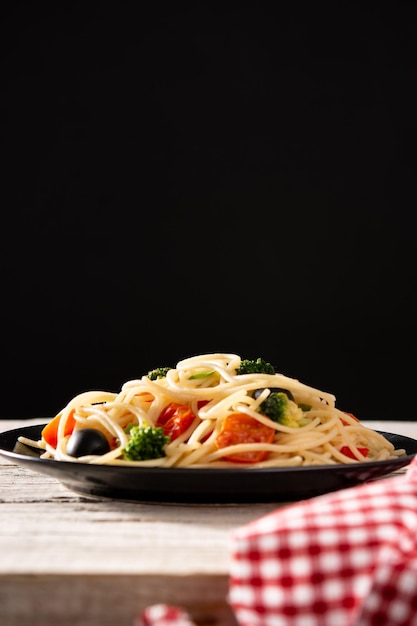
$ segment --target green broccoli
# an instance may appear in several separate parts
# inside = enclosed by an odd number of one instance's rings
[[[123,457],[128,460],[139,461],[163,457],[165,456],[164,446],[170,442],[171,438],[165,435],[162,427],[153,427],[145,425],[140,426],[134,425],[129,428],[128,432],[130,437],[126,445],[122,451]]]
[[[259,358],[255,360],[250,360],[248,359],[242,360],[239,366],[236,370],[236,374],[251,374],[255,373],[268,374],[275,374],[275,367],[261,358]]]
[[[149,371],[147,375],[149,379],[153,381],[157,379],[166,377],[167,372],[173,368],[169,367],[160,367]]]
[[[259,407],[259,412],[268,417],[272,420],[288,427],[298,427],[304,425],[310,421],[304,417],[303,410],[293,401],[290,399],[285,391],[280,391],[278,392],[271,392]]]

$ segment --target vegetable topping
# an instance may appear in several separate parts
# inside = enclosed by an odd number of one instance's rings
[[[170,442],[170,437],[166,436],[162,428],[157,427],[132,425],[129,429],[130,438],[123,450],[123,457],[128,460],[136,461],[140,461],[163,457],[165,456],[164,446]]]

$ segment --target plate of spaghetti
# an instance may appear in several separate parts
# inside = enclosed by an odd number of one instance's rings
[[[0,453],[37,472],[52,475],[73,491],[86,495],[149,502],[203,502],[222,503],[292,501],[347,487],[389,474],[407,465],[417,452],[417,441],[407,437],[373,430],[363,425],[357,417],[337,408],[335,395],[276,372],[275,367],[261,358],[250,360],[235,354],[215,353],[192,356],[180,361],[173,367],[159,367],[138,378],[125,382],[119,392],[87,391],[75,396],[52,418],[40,425],[24,427],[0,434]]]

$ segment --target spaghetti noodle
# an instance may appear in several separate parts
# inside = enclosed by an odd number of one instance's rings
[[[216,353],[195,356],[179,361],[175,368],[164,368],[125,383],[119,393],[91,391],[76,395],[43,429],[38,442],[20,436],[20,442],[42,449],[41,457],[64,461],[100,464],[171,467],[240,467],[248,468],[323,465],[387,460],[406,454],[404,449],[396,449],[383,435],[364,426],[356,417],[337,408],[335,396],[277,372],[269,364],[260,371],[244,370],[245,361],[235,354]],[[71,442],[85,430],[99,432],[106,445],[103,452],[74,453]],[[133,439],[139,432],[151,436],[159,434],[160,449],[158,454],[140,454],[133,458],[127,453]],[[257,364],[265,362],[258,358]]]

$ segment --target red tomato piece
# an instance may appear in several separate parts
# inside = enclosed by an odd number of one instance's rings
[[[41,433],[42,438],[49,444],[56,449],[57,444],[58,434],[58,429],[61,417],[61,413],[53,418],[50,422],[46,424]],[[73,409],[68,416],[64,431],[64,436],[70,435],[73,431],[76,421],[74,417],[75,409]]]
[[[353,459],[357,459],[357,458],[352,451],[349,446],[343,446],[340,448],[340,452],[346,456]],[[357,450],[365,457],[367,456],[369,452],[369,448],[365,447],[357,447]]]
[[[218,435],[216,441],[217,448],[220,449],[232,445],[248,443],[272,443],[275,436],[275,429],[265,425],[252,417],[242,413],[233,413],[226,418]],[[268,451],[247,451],[223,457],[230,461],[244,463],[255,463],[266,459],[268,455]]]
[[[156,422],[156,427],[162,427],[166,436],[170,436],[171,441],[175,439],[186,431],[191,425],[195,418],[195,416],[191,409],[186,405],[174,402],[170,402],[161,412]]]

